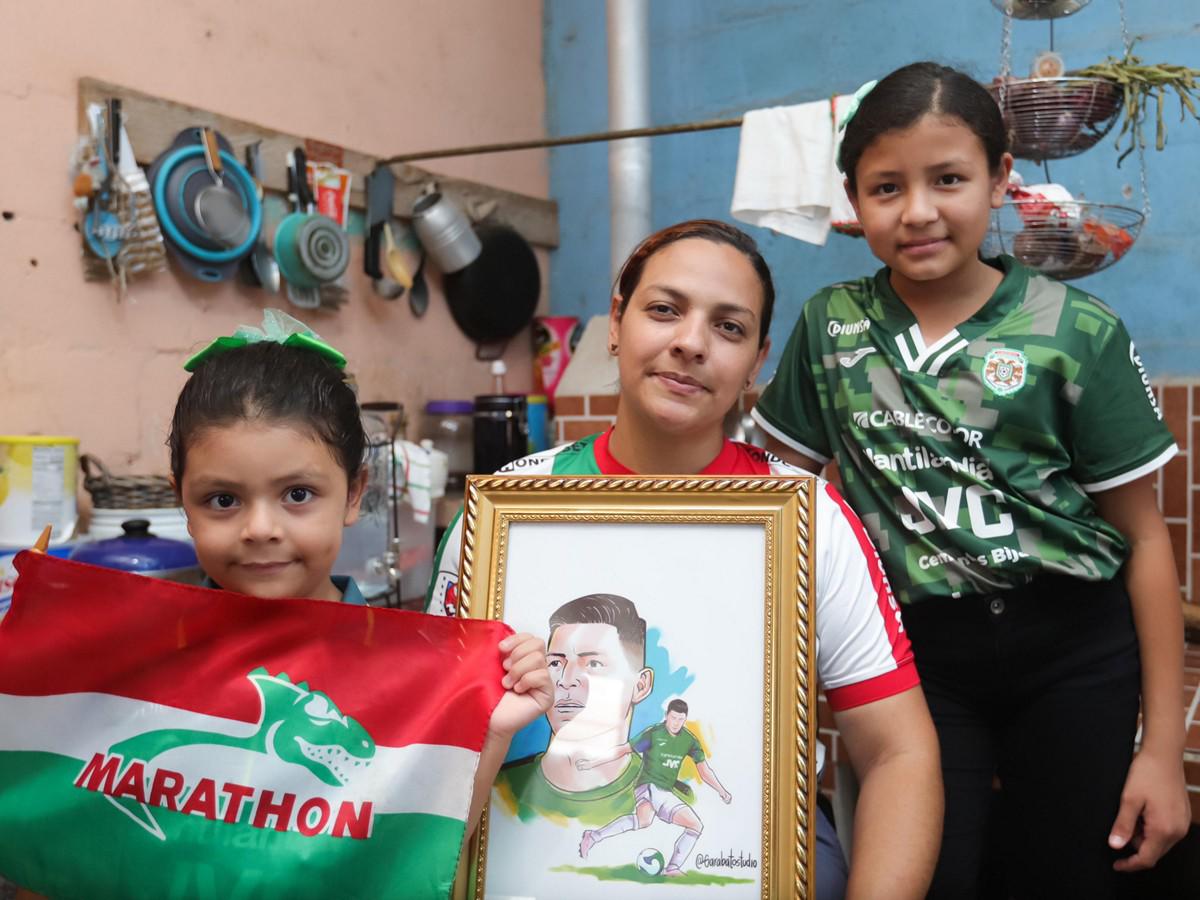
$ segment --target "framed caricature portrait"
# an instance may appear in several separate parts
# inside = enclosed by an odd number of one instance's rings
[[[501,619],[546,640],[555,696],[550,712],[516,735],[473,843],[469,877],[459,881],[458,896],[473,898],[690,898],[808,898],[813,896],[816,770],[816,673],[812,623],[814,481],[804,477],[554,477],[487,476],[469,478],[465,505],[459,615]]]

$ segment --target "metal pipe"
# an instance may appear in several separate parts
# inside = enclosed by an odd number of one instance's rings
[[[647,0],[607,0],[608,65],[609,69],[609,126],[616,130],[648,127],[650,99],[648,34],[649,8]],[[651,144],[645,137],[611,141],[609,148],[610,246],[613,277],[628,254],[651,230]]]
[[[742,117],[730,119],[702,120],[680,124],[588,133],[557,137],[550,137],[518,141],[446,148],[394,155],[378,161],[379,166],[434,159],[546,148],[621,140],[626,138],[647,137],[740,127],[742,123]]]

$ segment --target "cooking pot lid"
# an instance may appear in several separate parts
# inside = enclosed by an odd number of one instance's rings
[[[193,546],[187,542],[157,537],[149,531],[150,523],[145,519],[132,519],[122,523],[123,535],[113,538],[79,545],[70,555],[72,560],[133,572],[144,572],[187,568],[199,565]]]

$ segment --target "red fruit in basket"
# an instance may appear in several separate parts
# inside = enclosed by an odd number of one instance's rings
[[[1114,261],[1121,258],[1133,244],[1134,239],[1126,229],[1098,219],[1089,219],[1081,225],[1089,246],[1113,253]]]

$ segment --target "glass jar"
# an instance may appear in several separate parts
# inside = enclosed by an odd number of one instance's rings
[[[473,435],[473,419],[475,407],[472,401],[440,400],[428,402],[425,407],[421,434],[422,438],[431,440],[437,449],[447,454],[447,490],[459,491],[464,487],[465,476],[473,471],[474,448]]]

